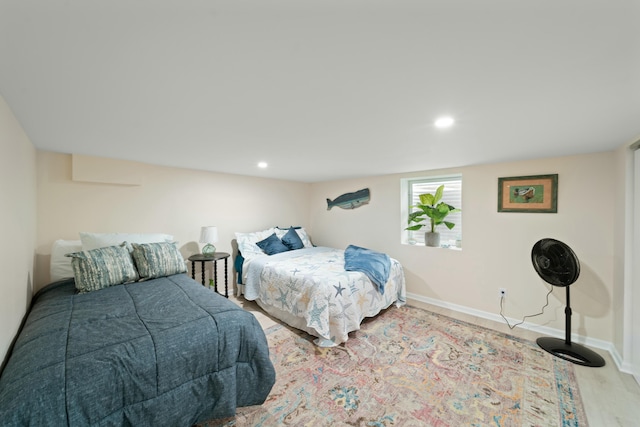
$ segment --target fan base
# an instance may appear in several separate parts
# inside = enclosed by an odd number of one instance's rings
[[[605,365],[604,359],[597,353],[579,344],[572,343],[568,344],[563,339],[547,337],[537,338],[536,342],[540,347],[553,355],[579,365],[591,367],[601,367]]]

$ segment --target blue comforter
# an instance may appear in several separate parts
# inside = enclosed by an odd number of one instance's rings
[[[0,426],[35,425],[39,426],[86,425],[187,426],[205,420],[233,416],[237,407],[263,403],[275,382],[275,372],[270,360],[264,332],[253,315],[182,274],[115,287],[84,294],[76,294],[73,280],[52,284],[38,294],[0,379]]]
[[[350,271],[360,271],[367,275],[371,281],[375,284],[380,293],[384,293],[384,286],[389,278],[391,264],[390,257],[386,254],[369,249],[353,245],[349,245],[346,249],[344,254],[345,260],[345,270]]]

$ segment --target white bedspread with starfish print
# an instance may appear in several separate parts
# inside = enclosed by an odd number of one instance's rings
[[[294,327],[305,331],[319,338],[315,343],[322,346],[332,346],[347,341],[349,332],[360,329],[360,324],[364,318],[374,316],[395,302],[398,307],[406,303],[406,286],[402,265],[392,257],[389,279],[384,288],[384,293],[380,293],[376,287],[364,273],[344,270],[344,250],[324,247],[314,247],[285,252],[269,256],[258,256],[245,261],[243,268],[244,295],[247,300],[255,300],[265,311]]]

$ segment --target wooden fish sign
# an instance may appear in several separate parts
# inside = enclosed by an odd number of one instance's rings
[[[332,201],[327,197],[327,210],[329,210],[335,206],[339,207],[343,209],[354,209],[368,203],[370,199],[370,192],[368,188],[349,193],[346,193],[338,197]]]

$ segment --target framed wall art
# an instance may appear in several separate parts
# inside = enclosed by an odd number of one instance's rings
[[[541,175],[498,178],[498,212],[552,213],[557,213],[558,174],[551,174],[549,175]]]

